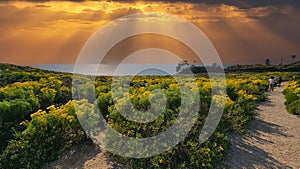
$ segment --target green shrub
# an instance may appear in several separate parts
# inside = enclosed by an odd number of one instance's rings
[[[200,145],[198,144],[199,136],[205,121],[212,101],[210,83],[208,78],[197,78],[197,87],[192,91],[200,93],[200,107],[197,120],[187,137],[171,149],[164,153],[153,157],[137,159],[121,157],[108,153],[112,160],[120,164],[125,168],[213,168],[216,163],[222,158],[229,145],[227,138],[228,133],[232,131],[242,132],[246,130],[249,123],[255,113],[256,101],[262,101],[265,97],[264,91],[269,82],[262,80],[266,77],[232,75],[227,81],[228,96],[226,96],[226,105],[223,116],[216,130],[208,141]],[[31,115],[32,120],[29,122],[21,122],[27,128],[22,132],[15,135],[16,139],[11,140],[0,158],[0,168],[39,168],[45,163],[56,159],[60,152],[72,145],[80,142],[86,138],[82,128],[89,134],[93,134],[94,125],[98,125],[98,114],[95,113],[93,105],[89,104],[87,99],[79,102],[71,101],[60,107],[50,106],[44,111],[41,110]],[[117,109],[112,99],[112,94],[109,82],[110,78],[98,78],[96,89],[98,107],[108,124],[115,130],[127,136],[139,138],[155,136],[168,129],[174,122],[177,118],[181,102],[181,97],[187,94],[180,91],[178,85],[172,77],[135,77],[130,84],[129,89],[129,95],[130,101],[137,110],[146,110],[150,107],[151,91],[159,88],[166,97],[160,96],[156,99],[157,104],[161,104],[167,99],[166,107],[161,115],[153,121],[149,123],[138,123],[130,121],[123,117]],[[50,91],[43,89],[43,97],[39,96],[39,100],[56,100],[60,91]],[[92,83],[86,84],[83,77],[79,90],[87,89],[84,95],[91,96]],[[123,91],[117,91],[117,99],[126,111],[129,101],[122,99]],[[79,104],[84,111],[77,112],[72,104]],[[87,120],[81,128],[78,120]],[[68,94],[69,89],[66,89],[65,94]],[[57,83],[52,83],[51,86],[57,85]],[[189,105],[194,100],[190,99]],[[88,121],[93,118],[95,121]],[[7,106],[2,106],[4,110]],[[89,111],[91,114],[84,113]],[[188,82],[183,85],[189,85]],[[64,94],[61,93],[62,98]]]
[[[26,121],[22,122],[21,125],[25,125],[28,127],[22,132],[16,134],[16,139],[10,141],[8,145],[0,157],[0,168],[8,168],[13,169],[26,168],[30,169],[39,168],[47,162],[55,160],[58,156],[60,152],[74,144],[78,143],[85,139],[85,135],[76,117],[75,110],[73,104],[78,104],[73,101],[71,101],[64,105],[57,108],[53,106],[48,107],[46,111],[39,110],[38,112],[31,114],[32,119],[30,122]],[[84,106],[88,106],[88,102],[83,102]]]
[[[284,91],[284,93],[286,100],[285,104],[288,111],[293,114],[300,116],[300,83],[296,81],[290,81],[286,87]]]

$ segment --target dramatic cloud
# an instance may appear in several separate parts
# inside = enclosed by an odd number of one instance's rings
[[[200,1],[206,3],[191,3],[192,1],[179,1],[175,3],[167,1],[145,1],[141,2],[111,1],[57,2],[58,1],[36,2],[23,2],[8,1],[0,3],[0,62],[6,62],[18,64],[59,64],[74,63],[82,47],[88,38],[97,30],[110,21],[129,14],[143,12],[159,12],[172,14],[190,21],[199,27],[210,39],[219,53],[221,58],[224,63],[263,63],[266,58],[270,58],[272,63],[278,63],[283,55],[287,63],[290,55],[300,53],[300,23],[299,2],[291,0],[285,1],[274,0],[274,1],[263,0],[241,1],[223,1],[219,0],[211,1]],[[188,52],[184,45],[161,37],[156,41],[149,37],[142,37],[138,43],[136,39],[127,40],[127,43],[123,42],[123,47],[116,47],[114,52],[109,53],[105,62],[113,61],[139,49],[159,46],[179,55],[183,58],[193,61],[194,58],[192,53],[188,53],[189,56],[182,56]],[[160,56],[152,56],[157,60]],[[163,40],[163,44],[158,43]]]

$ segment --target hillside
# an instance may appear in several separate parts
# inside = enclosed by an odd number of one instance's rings
[[[60,79],[67,78],[71,79],[72,74],[68,73],[64,73],[52,71],[44,70],[27,66],[21,66],[10,64],[4,63],[0,63],[0,77],[1,81],[0,82],[0,86],[4,86],[8,84],[11,84],[15,82],[37,81],[43,78],[47,78],[53,76],[57,77]]]
[[[211,83],[211,79],[202,76],[192,77],[186,75],[168,76],[138,76],[132,77],[126,76],[117,78],[102,76],[95,79],[81,75],[73,76],[72,74],[47,71],[26,67],[5,64],[1,64],[1,76],[3,80],[0,87],[0,168],[18,169],[22,168],[31,169],[40,168],[48,164],[52,166],[71,166],[65,160],[71,159],[78,166],[96,166],[100,163],[108,167],[116,163],[122,168],[212,168],[216,167],[230,149],[230,134],[235,133],[245,133],[256,113],[255,110],[258,103],[266,100],[268,85],[267,79],[271,76],[277,77],[281,76],[286,80],[298,80],[299,74],[287,72],[283,73],[258,73],[228,74],[225,82],[218,79],[217,83]],[[183,123],[170,133],[164,135],[164,137],[171,137],[171,146],[168,151],[163,151],[148,158],[130,158],[136,154],[146,156],[150,153],[161,151],[159,147],[167,145],[168,141],[156,141],[141,148],[126,142],[126,138],[151,138],[166,132],[179,122]],[[118,132],[122,139],[118,138],[114,135],[106,134],[107,138],[103,142],[110,151],[106,152],[91,144],[91,140],[106,131],[103,124],[107,124],[114,131]],[[298,82],[291,82],[288,95],[291,113],[298,113],[299,108],[298,104],[299,96]],[[206,121],[211,119],[218,119],[218,123],[214,126],[209,126],[211,134],[203,144],[199,145],[199,136]],[[136,113],[132,116],[148,120],[147,123],[125,118],[122,113]],[[226,88],[227,94],[220,90],[216,96],[211,94],[212,86],[219,90]],[[211,105],[216,109],[224,110],[220,114],[212,113],[214,117],[212,118],[210,110]],[[182,113],[193,113],[193,119],[177,117]],[[179,139],[175,138],[185,131],[186,135]],[[129,79],[130,83],[119,86]],[[87,157],[80,160],[76,160],[83,155]],[[91,152],[83,151],[86,146]],[[120,151],[127,156],[117,155]],[[189,126],[192,128],[180,128],[183,126]],[[58,162],[49,163],[59,158]],[[110,159],[107,163],[102,159]],[[72,81],[77,82],[73,86]],[[149,108],[154,105],[154,109]]]

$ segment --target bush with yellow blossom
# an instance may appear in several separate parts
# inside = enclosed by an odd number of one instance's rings
[[[300,81],[290,81],[286,86],[284,90],[284,94],[286,99],[285,105],[286,105],[288,111],[293,114],[298,115],[300,118]]]

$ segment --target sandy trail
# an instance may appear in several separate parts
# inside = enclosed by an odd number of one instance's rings
[[[85,143],[73,147],[67,151],[66,151],[61,155],[60,159],[45,165],[43,169],[104,169],[113,168],[113,164],[108,160],[98,146],[95,145],[91,142],[85,142]]]
[[[256,169],[279,168],[287,168],[300,169],[300,118],[287,112],[284,104],[285,100],[284,96],[282,93],[284,87],[276,87],[274,91],[267,93],[268,97],[267,101],[260,104],[257,110],[257,115],[250,125],[250,127],[246,135],[241,136],[235,134],[230,136],[230,142],[232,143],[232,147],[225,158],[221,168],[228,168],[239,169],[243,168],[248,169],[258,168]]]

